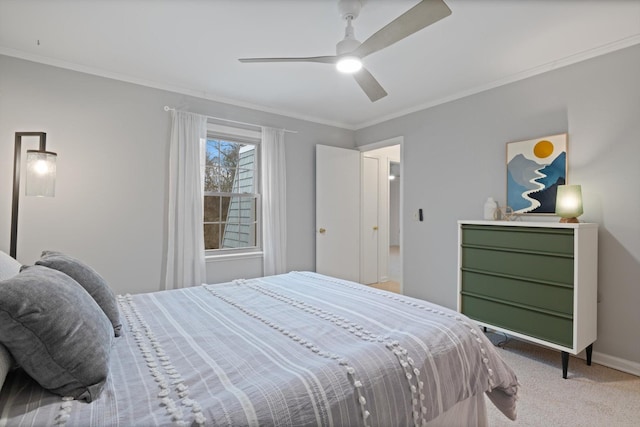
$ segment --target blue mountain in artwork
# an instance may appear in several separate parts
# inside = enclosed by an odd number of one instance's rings
[[[563,185],[566,180],[566,153],[562,152],[561,154],[557,156],[552,163],[544,167],[544,168],[539,171],[547,176],[538,180],[538,182],[542,183],[545,188],[549,188],[555,185],[558,185],[558,181],[561,180]],[[553,204],[555,207],[555,202]]]
[[[521,195],[529,189],[521,185],[514,180],[512,175],[508,168],[507,173],[507,190],[508,188],[507,197],[507,205],[515,211],[519,211],[525,209],[531,208],[531,202],[521,197]]]
[[[512,158],[507,165],[507,205],[515,211],[526,211],[532,207],[532,202],[522,197],[522,193],[538,188],[536,184],[531,182],[532,178],[538,176],[535,171],[541,168],[541,165],[534,161],[526,158],[521,153]]]
[[[538,175],[534,172],[543,166],[532,160],[528,159],[521,154],[518,154],[508,163],[507,170],[513,181],[521,187],[531,190],[539,187],[536,184],[531,182],[532,178]]]
[[[565,185],[565,179],[561,176],[556,182],[540,191],[531,194],[528,196],[540,202],[540,206],[530,211],[532,213],[555,213],[555,209],[557,190],[558,185]]]

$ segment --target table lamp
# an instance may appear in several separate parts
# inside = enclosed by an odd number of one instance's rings
[[[583,213],[583,209],[581,189],[581,185],[559,185],[557,188],[556,207],[555,214],[561,217],[560,222],[563,223],[577,223],[580,221],[576,218]]]

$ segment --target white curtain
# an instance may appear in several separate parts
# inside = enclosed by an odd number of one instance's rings
[[[205,116],[179,111],[172,111],[172,123],[170,144],[169,173],[168,238],[168,244],[166,258],[165,287],[168,289],[199,285],[205,282],[206,273],[204,251],[203,220],[204,150],[206,142],[207,120]]]
[[[261,157],[262,209],[262,217],[264,264],[264,276],[286,273],[286,178],[284,130],[266,127],[262,127]]]

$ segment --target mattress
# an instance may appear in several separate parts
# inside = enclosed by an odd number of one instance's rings
[[[248,426],[396,426],[423,425],[440,417],[460,402],[476,402],[485,392],[507,417],[516,419],[517,378],[473,322],[457,312],[425,301],[310,272],[292,272],[284,275],[144,294],[118,296],[119,306],[124,322],[124,335],[114,340],[108,381],[100,398],[90,403],[57,396],[41,388],[18,368],[9,374],[0,394],[0,425],[135,426],[203,425]]]

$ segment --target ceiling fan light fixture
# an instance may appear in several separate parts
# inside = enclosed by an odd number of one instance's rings
[[[352,74],[358,71],[362,68],[362,62],[359,57],[351,56],[343,56],[337,61],[336,66],[337,70],[343,73]]]
[[[370,100],[374,102],[386,96],[387,92],[367,69],[363,67],[362,58],[386,48],[436,22],[450,15],[451,11],[443,0],[423,0],[393,20],[362,42],[356,39],[352,21],[357,18],[364,3],[370,0],[338,0],[338,7],[340,14],[346,22],[344,39],[336,43],[336,55],[308,57],[245,58],[241,58],[239,62],[306,62],[330,64],[335,64],[338,71],[352,75],[354,79]]]

